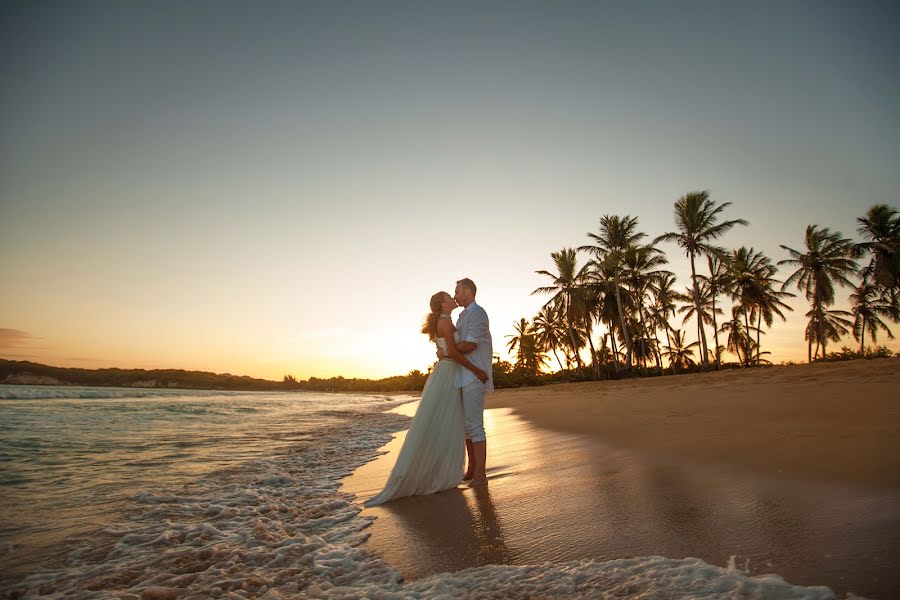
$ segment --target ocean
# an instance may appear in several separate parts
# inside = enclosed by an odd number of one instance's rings
[[[658,556],[526,565],[489,565],[405,582],[397,570],[363,548],[372,518],[361,515],[360,499],[340,490],[341,479],[378,455],[381,447],[408,424],[410,418],[387,410],[414,399],[410,396],[208,391],[0,385],[0,594],[7,598],[279,598],[596,597],[603,594],[645,598],[834,598],[829,588],[792,586],[775,575],[749,577],[734,566],[713,566],[696,559],[672,559]]]

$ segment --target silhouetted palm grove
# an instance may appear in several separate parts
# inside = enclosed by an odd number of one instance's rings
[[[885,204],[872,206],[857,222],[861,241],[855,242],[828,228],[809,224],[799,250],[782,244],[789,257],[778,262],[751,247],[728,249],[718,243],[731,229],[749,225],[743,218],[726,218],[730,203],[714,203],[708,191],[687,193],[674,203],[674,229],[650,241],[633,216],[602,215],[597,232],[587,232],[588,244],[551,253],[552,268],[535,272],[546,278],[546,284],[532,293],[550,297],[535,318],[517,322],[507,347],[517,357],[515,368],[533,378],[550,365],[562,371],[573,368],[578,377],[596,379],[632,374],[671,373],[728,366],[752,367],[768,363],[763,335],[793,310],[786,301],[801,293],[808,303],[805,332],[809,361],[856,356],[856,352],[844,347],[841,353],[826,354],[828,346],[849,334],[859,345],[858,356],[890,355],[886,348],[866,349],[866,335],[874,345],[881,333],[893,339],[888,323],[900,323],[900,213]],[[668,261],[659,243],[675,244],[690,261],[690,280],[680,288],[673,273],[665,269]],[[850,311],[836,310],[834,306],[840,289],[847,289]],[[582,357],[589,352],[590,364]]]

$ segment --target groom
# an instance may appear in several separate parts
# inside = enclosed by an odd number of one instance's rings
[[[465,417],[466,446],[468,457],[468,466],[464,480],[470,480],[469,487],[487,485],[486,471],[486,437],[483,423],[484,395],[493,391],[492,366],[492,344],[488,316],[484,309],[475,302],[476,286],[471,279],[465,278],[457,281],[454,296],[457,303],[464,308],[457,321],[456,326],[461,340],[456,347],[468,360],[488,374],[488,380],[483,385],[469,369],[459,369],[455,387],[460,388]]]

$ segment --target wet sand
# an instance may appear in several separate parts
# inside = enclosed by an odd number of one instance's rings
[[[881,599],[900,597],[900,577],[894,564],[900,553],[900,443],[900,360],[886,360],[715,373],[623,382],[603,382],[500,391],[491,396],[485,418],[489,439],[489,488],[478,492],[462,488],[430,496],[404,499],[363,511],[375,518],[365,547],[398,568],[409,579],[486,564],[533,564],[580,559],[606,559],[658,555],[674,558],[695,557],[724,567],[734,555],[737,566],[754,574],[776,573],[795,585],[829,585],[840,598],[848,592]],[[387,477],[403,438],[402,432],[386,448],[388,453],[365,465],[345,480],[344,489],[357,494],[359,502],[377,492]],[[415,403],[398,409],[413,412]]]

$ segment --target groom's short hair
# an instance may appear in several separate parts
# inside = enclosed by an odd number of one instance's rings
[[[478,291],[475,284],[470,278],[464,278],[457,281],[457,285],[461,286],[466,289],[469,289],[472,293],[474,297]]]

